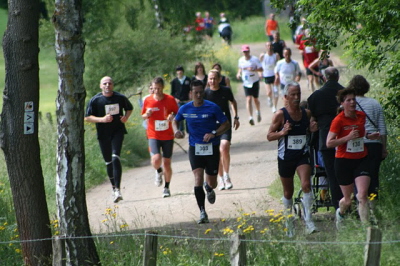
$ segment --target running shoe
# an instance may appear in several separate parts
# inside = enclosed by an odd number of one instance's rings
[[[197,223],[200,224],[209,223],[209,221],[207,213],[206,214],[205,210],[202,210],[200,213],[200,218]]]
[[[340,209],[339,207],[336,211],[335,222],[337,230],[340,230],[342,228],[343,224],[344,218],[340,213]]]
[[[317,232],[318,232],[318,230],[315,225],[313,221],[306,221],[306,232],[307,234],[311,234]]]
[[[270,97],[267,98],[268,106],[270,107],[274,106],[273,105],[272,101]]]
[[[250,125],[254,126],[255,124],[253,119],[251,118],[249,121]]]
[[[158,172],[156,169],[155,174],[155,180],[154,182],[156,186],[160,187],[162,184],[162,178],[163,172],[161,171],[162,172]]]
[[[225,188],[225,184],[224,179],[225,178],[221,177],[219,179],[219,185],[218,189],[220,190],[224,190]]]
[[[165,187],[163,191],[163,198],[170,197],[171,196],[169,188],[167,188]]]
[[[225,189],[232,189],[233,187],[233,185],[230,179],[229,174],[225,174],[224,177]]]
[[[274,114],[277,110],[275,106],[272,107],[272,111]]]
[[[215,191],[206,183],[208,182],[204,182],[204,186],[206,189],[207,194],[207,198],[210,204],[214,204],[216,200],[216,196]],[[209,190],[211,191],[208,191]]]
[[[260,123],[262,119],[261,116],[261,115],[258,111],[257,116],[257,122]]]
[[[288,217],[289,218],[286,218],[285,224],[286,230],[287,228],[286,235],[290,238],[294,236],[294,217]]]
[[[120,200],[124,200],[123,199],[122,195],[119,189],[115,188],[114,191],[114,203],[118,203]]]

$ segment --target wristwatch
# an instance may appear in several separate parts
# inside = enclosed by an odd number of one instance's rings
[[[211,131],[211,135],[212,133],[215,137],[217,133],[217,132],[218,131],[215,130]]]
[[[236,116],[233,118],[239,120],[239,118],[240,117]]]

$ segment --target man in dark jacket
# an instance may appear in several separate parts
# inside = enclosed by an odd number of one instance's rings
[[[321,152],[324,163],[327,176],[329,180],[332,197],[332,203],[336,210],[338,207],[338,202],[343,196],[336,178],[334,167],[335,155],[335,148],[326,148],[326,140],[332,120],[335,118],[339,104],[336,97],[337,93],[344,87],[338,83],[339,77],[339,73],[337,69],[333,67],[330,67],[325,70],[325,75],[327,82],[318,90],[311,94],[307,101],[308,101],[308,107],[314,117],[318,123],[319,131],[319,151]]]
[[[185,104],[189,101],[190,85],[190,78],[184,75],[184,70],[183,66],[177,66],[176,69],[176,78],[171,81],[171,94],[175,99],[179,107],[180,107]],[[184,123],[182,120],[179,126],[179,130],[183,132],[184,132]]]

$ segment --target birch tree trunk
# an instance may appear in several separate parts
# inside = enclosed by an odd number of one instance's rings
[[[56,0],[53,21],[56,33],[56,57],[59,68],[59,84],[57,102],[58,146],[57,161],[57,197],[58,217],[61,234],[67,237],[65,245],[66,251],[66,260],[68,265],[100,265],[99,259],[94,242],[91,237],[85,195],[84,171],[85,167],[84,138],[84,107],[86,92],[83,84],[84,62],[84,52],[85,44],[82,37],[82,0]],[[74,237],[90,236],[87,238],[74,238]]]
[[[38,41],[39,0],[10,0],[8,11],[8,24],[3,40],[3,47],[6,73],[5,78],[5,86],[3,98],[3,108],[1,116],[1,147],[4,151],[17,221],[20,239],[24,240],[47,239],[51,238],[50,222],[46,200],[43,176],[41,165],[38,135],[39,82]],[[51,264],[51,255],[52,249],[51,240],[46,241],[22,242],[22,249],[25,265]]]

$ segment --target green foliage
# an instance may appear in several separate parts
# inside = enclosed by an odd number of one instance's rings
[[[385,106],[387,115],[393,123],[399,124],[397,117],[400,113],[400,77],[398,74],[400,70],[400,53],[399,48],[400,36],[398,33],[400,29],[400,7],[398,1],[378,0],[359,1],[347,0],[342,1],[318,0],[301,0],[296,3],[297,13],[306,15],[307,21],[306,27],[310,27],[312,36],[316,37],[318,46],[323,49],[328,51],[339,45],[343,45],[351,59],[351,64],[358,68],[362,68],[367,67],[369,71],[380,73],[384,79],[384,86],[391,89],[382,101]],[[284,1],[272,0],[271,2],[277,6],[281,7],[291,1]]]

